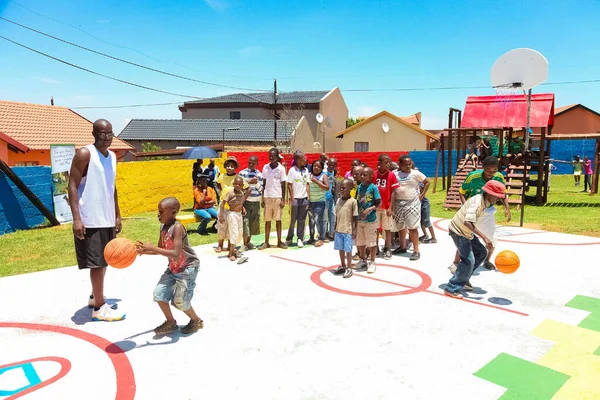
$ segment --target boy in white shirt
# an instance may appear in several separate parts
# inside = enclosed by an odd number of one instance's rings
[[[280,155],[278,149],[272,148],[269,152],[269,159],[270,163],[265,165],[262,171],[262,175],[264,182],[264,188],[261,202],[264,210],[265,228],[265,242],[258,247],[259,251],[270,247],[269,241],[271,228],[271,222],[274,218],[276,222],[276,227],[278,242],[277,247],[284,249],[288,248],[282,241],[282,232],[281,211],[285,205],[286,191],[286,173],[285,169],[280,163]]]
[[[286,242],[287,247],[291,245],[294,234],[294,228],[297,221],[297,247],[304,247],[303,243],[305,230],[305,226],[309,203],[308,193],[309,175],[309,171],[305,168],[306,164],[305,154],[300,151],[296,151],[294,155],[294,166],[288,172],[287,179],[291,212],[290,222]]]

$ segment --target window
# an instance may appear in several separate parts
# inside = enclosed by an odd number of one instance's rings
[[[369,143],[367,142],[355,142],[354,145],[354,152],[368,152],[369,150]]]
[[[234,120],[239,119],[241,119],[241,112],[239,111],[231,111],[230,114],[230,119]]]
[[[37,166],[39,162],[35,161],[22,161],[20,162],[16,162],[15,165],[17,167]]]

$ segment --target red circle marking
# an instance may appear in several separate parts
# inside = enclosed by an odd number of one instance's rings
[[[1,365],[0,368],[6,368],[20,365],[28,363],[48,361],[53,362],[60,364],[61,368],[58,374],[47,380],[27,389],[17,393],[7,398],[6,400],[13,400],[34,392],[55,382],[67,375],[71,368],[71,364],[69,360],[59,357],[42,357],[33,359],[19,361],[17,362],[5,365]]]
[[[431,286],[432,282],[431,278],[425,273],[421,271],[403,266],[387,264],[377,264],[377,267],[384,266],[406,270],[418,274],[422,281],[417,287],[409,287],[409,289],[395,292],[374,293],[356,292],[338,288],[327,284],[323,281],[321,277],[324,272],[328,272],[331,270],[324,268],[320,268],[311,274],[311,281],[321,288],[343,294],[366,297],[383,297],[405,295],[420,292],[426,290]],[[365,278],[372,278],[368,276],[354,275]],[[392,282],[387,283],[396,284]]]
[[[113,365],[116,376],[116,393],[115,400],[129,400],[134,399],[136,389],[135,378],[132,367],[124,351],[114,344],[103,338],[90,333],[67,327],[48,325],[43,324],[21,323],[0,322],[0,328],[11,328],[35,330],[58,333],[74,337],[85,341],[97,347],[101,350],[106,353]],[[110,347],[111,349],[110,353],[105,350]]]
[[[534,242],[524,241],[510,240],[498,238],[496,239],[499,241],[511,243],[525,244],[540,245],[563,246],[577,246],[596,245],[600,245],[600,242],[578,243],[562,243],[540,242]],[[442,231],[448,232],[449,230],[440,226],[440,222],[447,219],[439,219],[432,223],[438,229]]]

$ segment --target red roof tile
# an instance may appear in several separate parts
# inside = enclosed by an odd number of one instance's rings
[[[0,101],[0,132],[33,150],[48,150],[51,144],[75,144],[79,148],[93,142],[92,129],[93,123],[66,107],[53,106],[4,101]],[[114,136],[111,149],[134,149],[130,145]]]

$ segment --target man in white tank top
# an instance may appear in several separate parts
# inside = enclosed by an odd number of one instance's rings
[[[69,202],[73,217],[73,230],[77,260],[79,269],[89,269],[92,288],[92,294],[89,299],[88,306],[93,307],[92,319],[96,321],[118,321],[125,318],[125,314],[117,310],[116,304],[111,306],[105,302],[104,293],[104,280],[107,264],[104,258],[104,248],[109,241],[115,238],[121,229],[121,220],[115,183],[116,177],[116,155],[108,149],[112,143],[113,137],[112,125],[103,118],[94,122],[92,134],[95,142],[79,149],[72,161],[68,188]]]

